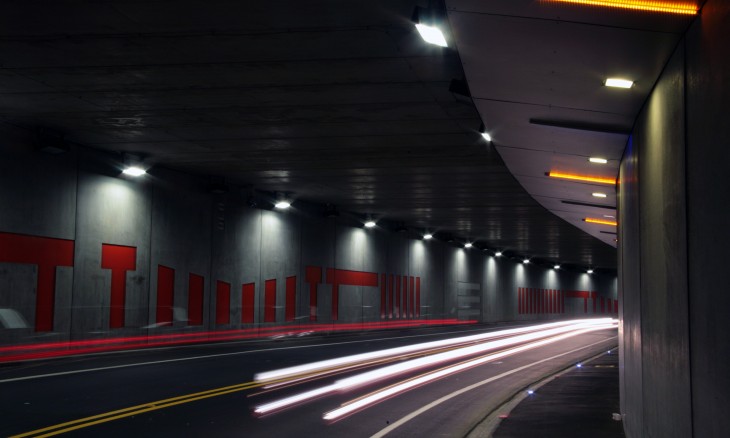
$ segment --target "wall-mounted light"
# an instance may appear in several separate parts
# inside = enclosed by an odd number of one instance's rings
[[[615,185],[617,181],[613,178],[609,178],[592,176],[572,174],[567,173],[550,171],[545,174],[550,177],[575,181],[584,182],[606,184]]]
[[[282,210],[287,209],[291,206],[291,201],[287,195],[283,194],[277,194],[277,200],[274,205],[275,208],[278,209]]]
[[[147,173],[145,169],[136,165],[132,165],[124,168],[122,172],[123,174],[134,177],[139,177],[146,174]]]
[[[522,262],[524,264],[529,264],[530,262],[529,258],[524,258]]]
[[[369,220],[365,222],[364,225],[366,228],[372,228],[376,226],[376,222],[372,220]]]
[[[468,248],[467,249],[472,247],[473,245],[472,243],[468,242],[464,244],[464,248]]]
[[[487,142],[491,142],[492,140],[491,136],[486,130],[486,128],[484,124],[482,123],[480,126],[479,131],[481,135]]]
[[[429,240],[433,238],[433,235],[431,233],[427,233],[423,235],[423,239],[425,240]]]
[[[593,192],[592,195],[594,197],[602,198],[606,198],[608,196],[604,193],[600,192]]]
[[[610,220],[587,217],[582,220],[587,223],[599,224],[604,225],[617,226],[617,222],[615,221]]]
[[[604,85],[608,87],[628,89],[633,87],[634,82],[629,80],[617,78],[609,78],[605,81]]]
[[[557,264],[553,266],[554,271],[555,270],[559,270],[561,266],[558,264]]]
[[[420,7],[416,7],[413,14],[412,19],[418,32],[425,42],[442,47],[448,47],[448,44],[444,35],[442,28],[444,21],[434,9]]]
[[[594,272],[594,270],[589,268],[586,272],[588,274],[593,274]]]
[[[496,257],[500,257],[502,256],[502,252],[500,251],[496,251],[495,254]]]
[[[598,157],[590,157],[589,160],[589,162],[597,164],[607,164],[608,160],[604,158]]]

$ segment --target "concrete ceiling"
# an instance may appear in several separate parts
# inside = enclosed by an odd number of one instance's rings
[[[612,160],[601,172],[614,177],[627,136],[529,124],[530,118],[629,127],[687,21],[631,14],[605,14],[583,8],[551,8],[533,0],[447,1],[454,47],[446,49],[424,44],[409,21],[417,0],[333,0],[244,2],[236,0],[104,1],[20,1],[0,3],[0,115],[3,131],[49,129],[63,134],[68,141],[105,151],[142,153],[152,165],[223,178],[229,182],[269,192],[285,191],[304,201],[336,204],[340,209],[403,222],[411,229],[452,233],[457,241],[475,241],[487,247],[557,262],[611,269],[617,265],[612,235],[603,235],[577,221],[588,209],[561,200],[597,203],[582,185],[545,180],[544,172],[551,169],[582,170],[589,154],[603,154]],[[629,74],[638,80],[636,88],[623,95],[595,85],[614,72]],[[449,83],[467,76],[474,102],[449,92]],[[476,131],[483,120],[492,132],[495,144],[489,146]],[[616,206],[613,193],[600,204]]]

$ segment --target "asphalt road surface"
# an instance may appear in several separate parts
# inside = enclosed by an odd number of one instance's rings
[[[276,437],[302,436],[333,437],[408,436],[463,437],[482,419],[518,391],[527,389],[531,383],[617,345],[616,328],[604,328],[585,331],[542,332],[530,331],[523,325],[394,330],[333,336],[297,336],[275,339],[127,352],[0,365],[0,436],[34,437],[62,435],[72,436],[137,437],[157,436]],[[265,381],[259,373],[325,360],[404,347],[411,350],[380,353],[376,359],[359,357],[337,364],[326,364]],[[331,419],[323,418],[342,407],[353,410]],[[281,408],[271,404],[297,395]],[[350,388],[343,384],[349,379],[358,382]],[[498,334],[507,329],[517,329],[519,333]],[[428,349],[413,346],[430,342]]]

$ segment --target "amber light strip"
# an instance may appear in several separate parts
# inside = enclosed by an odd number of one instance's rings
[[[673,2],[630,0],[553,0],[558,2],[585,5],[605,7],[611,7],[634,10],[666,13],[686,15],[695,15],[699,12],[696,4]]]
[[[550,177],[565,179],[585,182],[589,182],[616,185],[616,180],[612,178],[598,177],[570,174],[563,173],[550,171],[546,175]]]
[[[583,219],[586,223],[592,223],[606,225],[617,226],[617,222],[608,220],[593,218],[592,218],[587,217]]]

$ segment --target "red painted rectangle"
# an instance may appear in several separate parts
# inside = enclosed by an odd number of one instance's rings
[[[544,315],[545,311],[545,290],[543,289],[538,289],[539,305],[539,313]]]
[[[110,269],[112,273],[111,278],[110,319],[110,328],[120,328],[124,326],[125,322],[126,288],[126,272],[136,270],[136,247],[107,244],[102,244],[102,252],[101,267],[104,269]]]
[[[221,325],[230,323],[230,283],[225,282],[218,280],[216,286],[216,324]]]
[[[203,312],[204,290],[204,277],[193,273],[189,273],[188,294],[188,325],[193,326],[203,325]]]
[[[561,289],[561,313],[565,314],[565,291],[562,291]]]
[[[522,312],[522,288],[519,288],[518,286],[518,314],[521,314]]]
[[[156,318],[156,324],[162,324],[171,325],[173,321],[173,309],[174,287],[175,270],[171,268],[162,265],[158,265],[157,282],[157,295]]]
[[[421,286],[420,277],[416,277],[416,317],[420,318],[421,300]]]
[[[388,316],[391,320],[393,318],[394,310],[394,275],[390,273],[388,281]]]
[[[620,313],[619,312],[618,300],[614,300],[614,313],[616,314]]]
[[[408,294],[408,276],[403,276],[402,295],[402,310],[401,314],[403,318],[408,318],[409,307]]]
[[[242,285],[242,305],[241,322],[249,324],[254,323],[255,303],[255,283],[248,283]]]
[[[412,297],[407,301],[411,304],[409,308],[408,314],[413,318],[416,314],[416,281],[415,277],[411,277],[408,284],[408,292]]]
[[[401,311],[400,290],[401,276],[397,275],[395,277],[395,317],[400,319],[401,315]]]
[[[381,289],[380,310],[380,318],[384,320],[386,316],[387,294],[387,280],[386,282],[387,277],[386,274],[381,274],[381,280],[380,285]]]
[[[270,279],[265,281],[265,288],[264,311],[264,322],[276,322],[276,279]]]
[[[295,320],[296,316],[296,276],[291,276],[286,278],[286,289],[285,294],[286,298],[285,305],[285,321],[290,322]]]
[[[554,290],[550,289],[549,293],[550,295],[550,313],[553,314],[557,312],[555,312],[556,306],[556,295]]]

